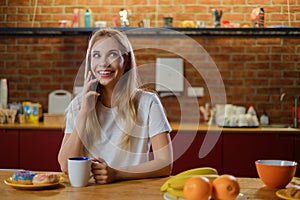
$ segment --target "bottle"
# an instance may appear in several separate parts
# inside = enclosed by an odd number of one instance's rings
[[[74,11],[73,18],[73,26],[74,28],[78,28],[79,26],[79,9],[74,9],[73,13]]]
[[[8,96],[8,92],[7,79],[1,79],[0,88],[0,109],[6,109],[7,107]]]
[[[88,8],[85,13],[85,27],[91,27],[91,14]]]
[[[256,116],[256,112],[253,105],[250,105],[249,110],[248,108],[247,114],[251,114],[252,116]]]
[[[263,113],[260,118],[260,124],[263,125],[268,125],[269,123],[269,118],[265,110],[263,110]]]
[[[259,27],[264,27],[264,8],[260,8],[259,15],[258,23]]]

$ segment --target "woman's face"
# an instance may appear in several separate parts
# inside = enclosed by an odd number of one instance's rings
[[[102,86],[107,87],[114,87],[120,79],[124,73],[125,67],[124,65],[125,61],[123,55],[125,51],[119,43],[114,39],[110,37],[104,37],[95,42],[91,50],[91,66],[92,72],[95,77]]]

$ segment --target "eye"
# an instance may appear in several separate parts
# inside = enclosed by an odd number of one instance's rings
[[[115,58],[119,56],[120,55],[116,52],[110,52],[109,57],[111,58]]]
[[[99,53],[96,52],[92,54],[92,57],[95,58],[100,58],[101,57]]]

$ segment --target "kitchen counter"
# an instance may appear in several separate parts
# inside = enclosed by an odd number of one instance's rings
[[[193,131],[197,130],[202,132],[210,130],[211,131],[222,131],[222,133],[231,132],[229,133],[238,132],[255,132],[259,133],[263,132],[278,133],[293,133],[300,134],[300,129],[290,128],[267,127],[259,127],[255,128],[249,127],[250,128],[245,127],[227,128],[219,127],[215,125],[209,126],[205,124],[193,124],[185,123],[181,124],[175,123],[171,123],[171,127],[173,131]],[[65,128],[64,124],[56,124],[34,123],[26,123],[22,124],[17,123],[13,124],[0,124],[0,129],[29,129],[46,130],[44,129],[51,130],[61,130]]]
[[[263,158],[294,160],[300,163],[300,129],[284,128],[223,128],[215,126],[209,126],[202,124],[198,125],[192,124],[179,124],[173,123],[171,126],[173,130],[170,134],[174,151],[174,162],[172,174],[175,174],[187,169],[202,166],[208,165],[212,166],[222,173],[231,173],[239,176],[256,177],[257,173],[253,164],[255,160]],[[37,170],[60,170],[57,160],[57,156],[64,133],[64,129],[63,125],[49,125],[41,123],[39,124],[6,124],[0,125],[0,155],[3,162],[0,162],[0,168],[23,168]],[[199,156],[201,151],[204,156]],[[299,177],[300,171],[296,173]],[[10,148],[10,151],[5,151]]]
[[[92,199],[133,200],[139,199],[148,200],[163,200],[163,193],[159,191],[160,186],[169,178],[159,178],[135,180],[126,181],[103,185],[96,185],[91,182],[89,186],[80,188],[75,188],[71,187],[67,177],[65,177],[65,182],[61,184],[56,188],[49,190],[18,190],[4,184],[4,181],[12,175],[14,171],[8,170],[0,170],[0,191],[2,200],[15,199],[27,200],[44,199],[58,200],[67,199],[83,199],[88,200]],[[274,189],[266,188],[260,179],[256,178],[237,178],[241,188],[241,193],[247,197],[247,199],[258,200],[270,199],[275,200],[279,200],[275,193],[278,190]]]
[[[28,129],[45,130],[60,130],[64,129],[64,124],[54,124],[36,123],[24,123],[22,124],[16,123],[12,124],[0,124],[0,129]]]
[[[222,131],[222,133],[231,132],[229,133],[240,132],[255,132],[259,133],[263,132],[278,133],[295,133],[300,134],[300,129],[298,128],[288,128],[268,127],[253,127],[255,128],[249,127],[220,127],[215,125],[209,126],[205,124],[198,124],[200,125],[194,124],[190,124],[186,123],[184,124],[173,123],[171,126],[174,132],[179,130],[184,131],[192,131],[196,130],[201,131]]]

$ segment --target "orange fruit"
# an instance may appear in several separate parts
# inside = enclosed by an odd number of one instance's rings
[[[186,181],[184,187],[183,191],[185,196],[186,200],[208,200],[212,194],[212,186],[208,178],[207,178],[203,176],[194,176]]]
[[[226,174],[225,174],[218,177],[214,180],[212,184],[213,190],[213,194],[216,200],[235,200],[237,196],[238,196],[240,192],[240,188],[239,184],[234,176]]]

